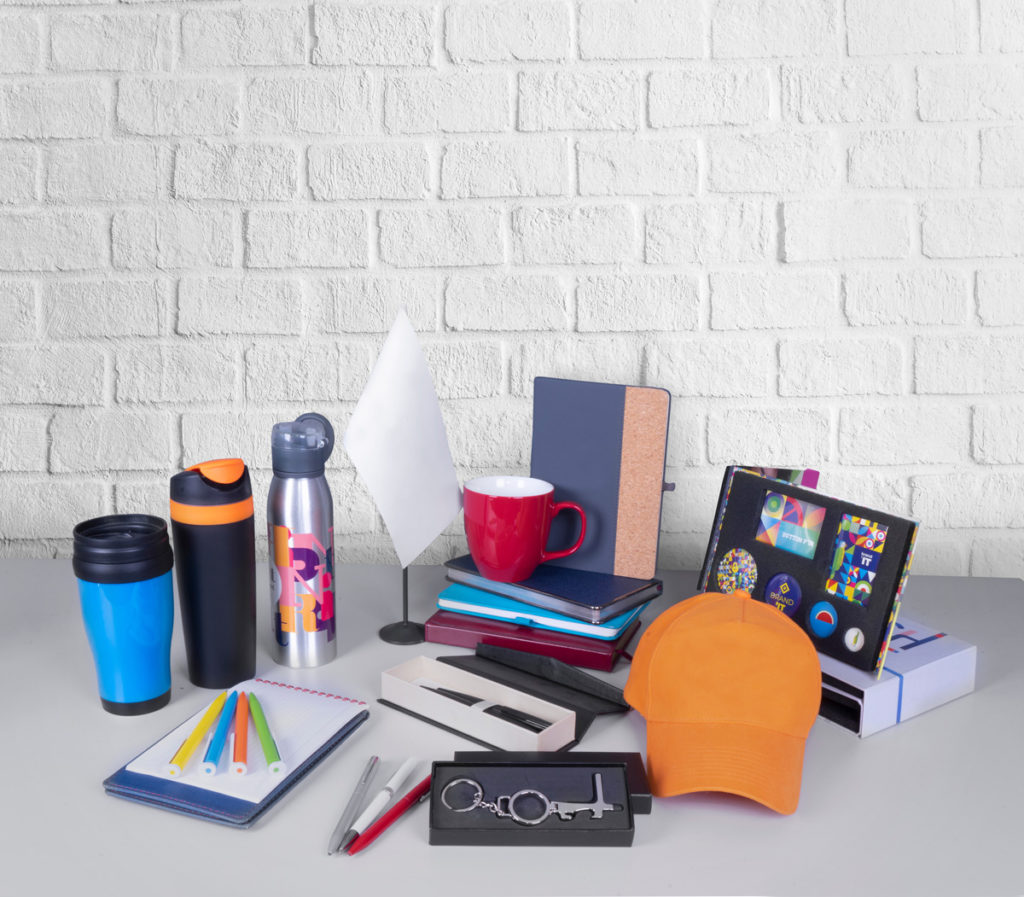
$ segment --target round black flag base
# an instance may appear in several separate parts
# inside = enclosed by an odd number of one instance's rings
[[[410,645],[425,642],[425,628],[423,624],[405,620],[386,625],[379,630],[379,638],[388,643],[398,645]]]
[[[390,644],[403,645],[419,644],[425,641],[425,628],[423,624],[409,621],[408,604],[408,567],[404,567],[402,571],[403,620],[382,627],[378,632],[380,639]]]

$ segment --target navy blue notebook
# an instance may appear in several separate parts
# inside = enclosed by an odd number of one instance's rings
[[[248,772],[242,776],[231,771],[231,758],[226,747],[216,774],[208,775],[201,769],[205,743],[192,755],[180,778],[171,778],[164,772],[168,762],[199,721],[205,707],[104,781],[104,789],[113,796],[236,827],[250,827],[370,716],[364,701],[259,678],[237,684],[234,688],[258,695],[286,770],[277,776],[268,771],[251,719],[248,737]]]
[[[480,574],[470,555],[463,555],[447,562],[447,579],[464,584],[591,623],[602,623],[658,596],[662,590],[662,581],[657,579],[641,579],[596,572],[558,567],[549,563],[541,564],[528,579],[513,584],[488,579]]]
[[[548,565],[639,579],[653,578],[656,568],[669,418],[670,396],[665,389],[538,377],[534,381],[531,476],[553,483],[555,501],[574,501],[586,511],[588,529],[580,550]],[[558,550],[573,544],[579,533],[578,514],[562,513],[553,520],[548,544],[549,550]]]

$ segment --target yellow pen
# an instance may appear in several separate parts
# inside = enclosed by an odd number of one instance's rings
[[[210,727],[219,715],[226,701],[228,691],[224,691],[215,699],[204,714],[195,728],[179,748],[166,767],[166,773],[171,776],[180,776],[195,750]]]

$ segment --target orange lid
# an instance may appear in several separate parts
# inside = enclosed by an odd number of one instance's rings
[[[652,622],[635,650],[624,698],[647,719],[647,770],[654,795],[665,796],[701,791],[724,791],[750,798],[784,814],[793,813],[798,805],[806,738],[816,718],[821,700],[821,670],[817,654],[808,635],[782,612],[741,592],[700,594],[671,607]]]
[[[237,482],[242,476],[245,470],[245,463],[240,458],[225,458],[202,462],[186,469],[190,471],[196,471],[210,481],[226,485]]]

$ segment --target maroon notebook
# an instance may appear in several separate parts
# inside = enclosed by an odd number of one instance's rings
[[[474,649],[480,643],[510,648],[557,659],[568,664],[604,671],[612,671],[619,657],[632,658],[625,650],[640,627],[640,619],[633,622],[616,640],[602,640],[566,633],[562,633],[447,611],[439,610],[425,622],[425,641]]]

